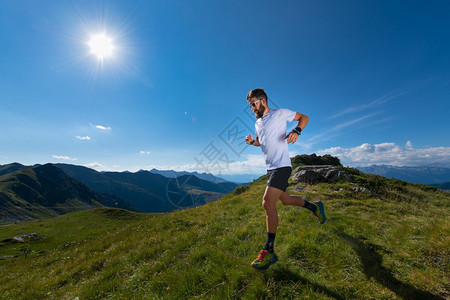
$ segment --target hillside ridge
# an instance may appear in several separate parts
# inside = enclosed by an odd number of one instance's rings
[[[0,243],[0,282],[6,299],[20,299],[49,297],[62,298],[146,298],[167,299],[230,298],[259,299],[271,298],[350,299],[444,299],[450,296],[445,274],[448,269],[449,204],[450,195],[431,187],[363,173],[355,169],[343,168],[353,179],[347,182],[309,184],[291,181],[288,191],[311,201],[321,200],[326,206],[328,221],[322,226],[303,208],[279,206],[280,225],[275,247],[280,260],[263,273],[249,267],[265,239],[265,220],[261,202],[267,178],[263,176],[250,184],[203,206],[162,214],[129,214],[113,209],[98,209],[72,213],[54,218],[30,221],[2,227],[0,241],[22,234],[34,232],[46,238],[20,244]],[[354,191],[355,185],[370,189],[371,193]],[[25,260],[23,245],[32,250]],[[26,262],[26,268],[18,262]]]
[[[8,172],[0,176],[0,199],[2,200],[0,204],[0,221],[16,221],[36,218],[49,217],[74,211],[107,205],[115,207],[120,207],[133,210],[134,208],[120,198],[110,195],[96,193],[83,184],[70,177],[59,168],[51,164],[45,164],[27,168],[24,166],[17,166],[20,168],[10,168]]]

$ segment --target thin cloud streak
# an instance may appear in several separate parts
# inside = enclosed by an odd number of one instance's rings
[[[350,107],[328,118],[331,120],[350,113],[356,112],[375,107],[393,100],[420,88],[427,84],[432,79],[427,79],[412,87],[394,90],[395,91],[390,92],[383,96],[367,104]]]
[[[375,112],[353,120],[340,124],[331,129],[330,132],[339,130],[346,127],[353,125],[371,117],[375,115],[379,114],[379,112]]]
[[[361,105],[348,108],[341,112],[334,115],[329,118],[330,120],[333,119],[337,118],[346,114],[360,111],[365,110],[365,109],[375,107],[396,98],[396,96],[384,96],[380,98],[379,98],[368,104]]]
[[[424,80],[424,81],[412,87],[393,91],[367,104],[360,105],[348,108],[328,118],[328,120],[332,120],[350,113],[359,112],[368,109],[372,109],[380,105],[391,101],[421,87],[426,84],[430,80]],[[381,113],[382,112],[374,112],[358,118],[342,123],[317,135],[314,136],[305,141],[306,148],[311,148],[315,144],[332,139],[330,133],[336,132],[344,128],[351,126],[371,117]],[[380,120],[373,121],[371,124],[376,124],[386,122],[394,117],[388,117]],[[369,124],[363,124],[359,128],[365,127]],[[326,138],[322,137],[326,136]]]
[[[375,112],[346,122],[344,122],[319,134],[312,137],[307,140],[306,140],[305,144],[307,144],[309,148],[310,147],[315,144],[321,142],[328,140],[332,137],[338,135],[331,135],[331,133],[333,133],[344,128],[351,126],[376,115],[380,113],[379,112]],[[326,136],[325,140],[321,137],[323,137]]]
[[[376,120],[370,123],[365,124],[363,127],[369,127],[377,124],[381,124],[394,119],[396,118],[393,116],[389,117],[388,117],[381,119]]]

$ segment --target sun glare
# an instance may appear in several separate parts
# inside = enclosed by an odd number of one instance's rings
[[[113,43],[112,39],[105,35],[104,33],[99,33],[101,34],[92,35],[90,40],[88,44],[90,48],[90,53],[95,55],[100,60],[104,60],[104,59],[112,56],[114,49]]]

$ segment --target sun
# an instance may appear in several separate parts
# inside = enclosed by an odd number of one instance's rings
[[[88,43],[88,44],[90,48],[90,53],[96,56],[99,60],[103,61],[105,58],[109,58],[113,55],[114,49],[113,40],[105,34],[104,33],[100,33],[98,34],[92,35]]]

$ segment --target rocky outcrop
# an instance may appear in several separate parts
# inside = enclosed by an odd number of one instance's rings
[[[322,155],[324,156],[318,156],[314,153],[310,155],[305,154],[296,156],[291,159],[293,165],[307,165],[314,166],[321,165],[342,166],[338,157],[334,157],[328,154]]]
[[[330,183],[334,183],[340,181],[351,181],[350,176],[343,170],[335,166],[329,165],[313,165],[309,166],[300,166],[293,170],[291,177],[291,180],[312,184],[321,183],[319,182]]]
[[[9,238],[2,241],[0,242],[10,242],[15,243],[20,242],[18,243],[23,243],[27,241],[34,240],[43,239],[46,237],[44,236],[39,235],[36,233],[31,233],[29,234],[24,234],[12,237],[13,238]]]
[[[371,194],[372,192],[368,189],[364,187],[358,186],[355,187],[351,190],[356,193],[367,193]]]

